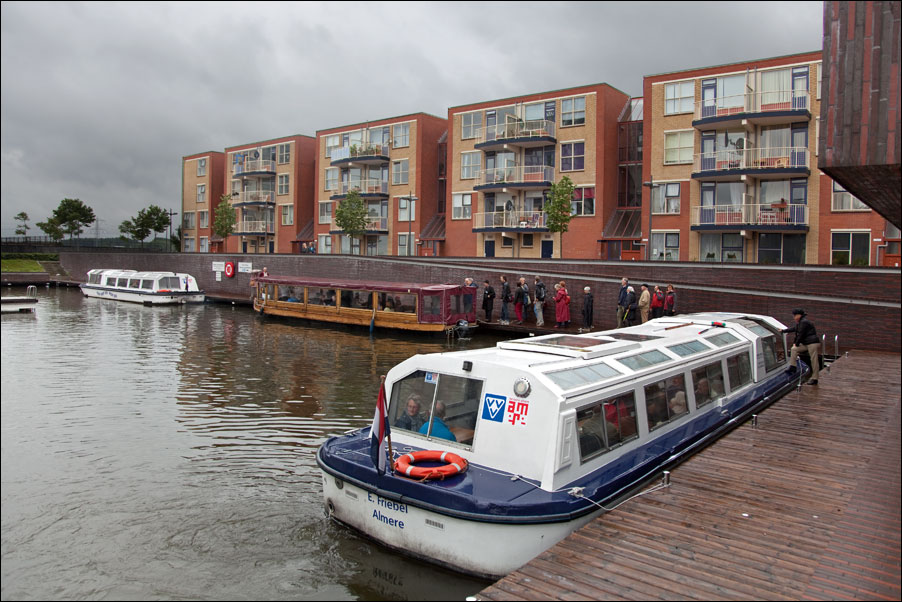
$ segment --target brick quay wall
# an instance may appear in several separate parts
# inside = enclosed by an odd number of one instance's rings
[[[230,254],[92,253],[64,252],[60,254],[60,264],[74,280],[83,281],[89,268],[116,268],[155,271],[168,270],[193,274],[210,298],[248,302],[251,296],[250,273],[236,273],[235,277],[216,279],[212,262],[250,262],[255,272],[267,266],[269,274],[398,282],[441,283],[463,282],[465,277],[473,277],[481,288],[485,278],[500,292],[499,275],[506,275],[512,286],[520,276],[526,277],[531,289],[535,275],[539,275],[553,294],[553,283],[565,279],[572,301],[571,318],[574,325],[581,324],[583,288],[590,285],[594,296],[594,326],[598,331],[616,326],[616,302],[621,277],[627,277],[639,293],[641,283],[663,286],[673,284],[677,293],[677,313],[709,311],[743,312],[770,315],[787,324],[792,323],[791,309],[803,307],[820,334],[827,334],[827,352],[832,353],[834,336],[839,336],[840,351],[854,348],[902,353],[902,271],[894,268],[863,268],[820,266],[772,266],[644,262],[617,262],[481,258],[424,258],[362,257],[342,255],[234,255]],[[546,306],[546,321],[554,321],[553,305]],[[501,304],[496,300],[495,311],[496,320]]]

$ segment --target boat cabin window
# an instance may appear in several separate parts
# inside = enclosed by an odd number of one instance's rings
[[[128,280],[127,278],[118,278],[116,284],[117,287],[123,288],[127,288]]]
[[[441,295],[424,295],[423,298],[424,308],[423,313],[427,316],[441,316]]]
[[[766,371],[770,371],[780,366],[785,360],[785,351],[781,340],[778,344],[776,336],[771,334],[770,336],[760,338],[761,348],[761,352],[763,353]]]
[[[130,279],[129,282],[129,288],[137,289],[140,288],[141,283],[140,279]]]
[[[113,277],[107,277],[105,285],[113,287],[117,286],[117,279]]]
[[[179,277],[175,276],[169,276],[160,278],[159,285],[160,289],[176,290],[180,290],[180,281]]]
[[[729,357],[727,361],[730,389],[733,391],[746,384],[751,382],[752,378],[751,373],[751,367],[749,357],[747,353],[742,353]]]
[[[639,436],[636,425],[635,399],[634,392],[631,391],[622,395],[600,401],[577,411],[577,424],[581,461],[584,462]]]
[[[650,431],[688,413],[688,404],[685,389],[684,375],[680,374],[645,386],[646,412]]]
[[[657,350],[649,350],[641,353],[626,357],[616,359],[621,363],[635,371],[650,367],[654,365],[672,361],[672,358]]]
[[[548,377],[563,390],[569,390],[592,383],[596,383],[622,374],[613,368],[604,363],[595,364],[547,373]]]
[[[345,290],[340,290],[341,305],[343,308],[366,309],[372,309],[372,293],[367,291]]]
[[[278,288],[279,291],[278,300],[281,301],[297,303],[303,303],[304,287],[287,286],[281,285]]]
[[[726,332],[721,333],[708,337],[707,336],[705,340],[719,347],[721,347],[735,343],[739,341],[737,337],[730,333]]]
[[[143,289],[152,290],[153,288],[153,280],[142,280],[141,283],[141,288]]]
[[[336,306],[336,293],[335,289],[309,288],[308,291],[308,304],[315,305],[332,306]]]
[[[701,407],[725,395],[723,372],[721,361],[717,362],[692,370],[692,375],[696,407]]]
[[[697,353],[710,350],[708,347],[699,341],[687,341],[687,342],[666,347],[667,349],[682,357],[686,357]]]
[[[416,313],[416,295],[412,294],[397,294],[385,292],[378,292],[378,309],[382,311],[412,313]]]
[[[482,388],[482,381],[468,378],[423,371],[417,371],[394,384],[389,412],[390,422],[394,428],[412,432],[434,439],[442,439],[468,446],[472,445]]]

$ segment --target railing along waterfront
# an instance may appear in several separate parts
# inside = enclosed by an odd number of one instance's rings
[[[806,147],[762,147],[764,148],[731,149],[702,153],[694,155],[693,172],[700,172],[742,170],[785,168],[810,169],[810,153]]]
[[[707,206],[700,206],[692,207],[690,226],[799,226],[808,225],[809,214],[808,205],[784,203],[747,204]]]
[[[389,145],[385,144],[365,143],[360,143],[338,148],[331,149],[331,161],[354,159],[364,157],[385,156],[389,156]]]
[[[235,231],[241,233],[264,234],[274,234],[274,222],[270,221],[246,221],[248,220],[239,222],[236,226]]]
[[[736,115],[743,113],[760,113],[810,110],[810,92],[806,90],[777,90],[779,91],[753,92],[745,94],[725,96],[711,99],[705,99],[695,102],[695,120]]]
[[[234,163],[232,166],[232,173],[237,174],[255,172],[275,172],[275,160],[252,159]]]
[[[542,119],[544,120],[530,120],[511,122],[489,126],[481,129],[477,137],[476,144],[490,142],[505,139],[550,137],[555,138],[555,122]]]
[[[539,211],[502,211],[494,212],[478,213],[474,214],[473,229],[490,228],[531,229],[529,228],[540,229],[546,228],[546,221],[547,213]]]
[[[341,182],[338,194],[345,195],[355,190],[361,194],[388,194],[388,182],[375,179],[366,179],[364,180],[356,180],[348,182]]]
[[[483,170],[479,170],[477,178],[477,185],[503,184],[508,183],[553,182],[554,174],[554,168],[545,166],[514,166]]]

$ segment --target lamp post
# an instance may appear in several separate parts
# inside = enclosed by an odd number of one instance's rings
[[[407,197],[400,197],[402,198],[406,198],[408,203],[407,212],[408,229],[407,246],[407,256],[409,257],[411,254],[412,221],[413,217],[413,213],[412,204],[419,199],[412,195],[412,190]]]
[[[655,184],[652,176],[650,176],[650,180],[647,182],[643,182],[643,187],[649,188],[649,202],[648,207],[649,211],[648,218],[648,238],[646,246],[646,261],[651,260],[652,226],[653,200],[652,198],[654,189],[659,188],[662,184]]]
[[[168,246],[169,252],[171,252],[172,240],[172,217],[178,214],[177,212],[173,212],[170,208],[168,211],[169,221],[169,229],[168,231],[169,235],[168,242]]]

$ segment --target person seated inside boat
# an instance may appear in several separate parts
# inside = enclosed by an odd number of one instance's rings
[[[395,312],[395,306],[394,301],[389,295],[384,302],[383,311],[391,312]]]
[[[330,289],[330,290],[326,292],[326,296],[324,298],[324,305],[331,306],[336,306],[336,294],[334,289]]]
[[[415,432],[419,432],[425,422],[425,418],[421,415],[421,397],[417,394],[411,394],[408,398],[406,403],[404,412],[396,421],[394,426],[398,428]]]
[[[646,400],[649,429],[652,429],[662,424],[666,423],[669,419],[667,406],[665,396],[663,391],[659,390],[650,396],[646,390]]]
[[[696,405],[698,406],[713,399],[707,378],[703,377],[696,381],[695,395]]]
[[[688,412],[688,405],[685,392],[683,391],[678,391],[670,398],[669,404],[670,416],[673,417],[679,416]]]
[[[437,401],[434,409],[432,422],[431,433],[429,428],[430,424],[428,422],[422,425],[418,432],[421,434],[429,434],[430,437],[444,439],[456,442],[457,440],[455,436],[443,421],[446,414],[446,408],[445,403],[441,401]]]

